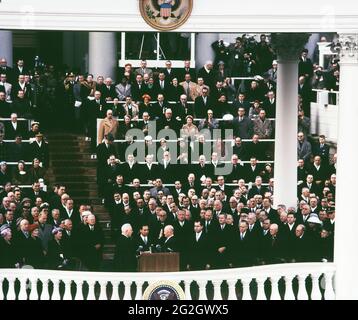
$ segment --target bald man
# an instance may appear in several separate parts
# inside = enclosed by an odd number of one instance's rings
[[[176,239],[174,235],[174,228],[172,225],[168,225],[164,227],[164,238],[162,238],[162,242],[161,246],[162,248],[162,252],[178,252],[177,240]]]

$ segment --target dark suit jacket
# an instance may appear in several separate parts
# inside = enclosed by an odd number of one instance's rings
[[[98,167],[105,167],[107,164],[107,159],[108,159],[110,155],[115,155],[117,159],[117,153],[114,145],[113,144],[109,144],[107,149],[105,142],[101,142],[96,148],[97,159],[97,163]]]
[[[214,88],[215,84],[216,76],[215,72],[213,69],[208,72],[206,71],[204,67],[202,67],[198,72],[197,78],[203,78],[205,85],[207,85],[211,88],[210,89]]]
[[[9,118],[11,114],[11,104],[5,101],[0,101],[0,117],[3,118]]]
[[[242,121],[239,121],[239,119],[237,116],[233,121],[233,127],[234,135],[235,137],[239,137],[242,139],[251,139],[253,135],[253,123],[248,117],[244,117]]]
[[[251,189],[249,190],[248,197],[251,198],[255,196],[253,195],[260,195],[264,196],[264,195],[267,190],[267,188],[263,186],[261,186],[260,191],[256,185],[253,185]]]
[[[172,238],[167,239],[163,237],[162,240],[161,247],[161,251],[164,252],[179,252],[179,249],[178,242],[175,236],[170,237]]]
[[[101,87],[102,98],[105,99],[109,97],[113,100],[117,95],[114,84],[113,86],[112,84],[109,89],[108,89],[106,85],[103,85],[102,89]]]
[[[17,97],[18,93],[18,91],[21,91],[22,89],[18,82],[16,81],[17,82],[13,84],[11,91],[11,97],[13,102],[16,97]],[[27,98],[30,102],[31,98],[31,86],[30,84],[26,84],[24,88],[25,88],[25,98]]]
[[[137,82],[133,82],[131,88],[131,92],[133,101],[141,101],[143,100],[142,97],[144,94],[148,93],[148,86],[143,83],[141,84],[141,88],[139,88],[139,86]],[[152,99],[156,99],[156,97],[152,97]]]
[[[154,244],[153,240],[151,236],[147,236],[147,241],[146,245],[145,243],[140,235],[136,235],[134,238],[134,241],[136,250],[138,250],[140,246],[144,247],[139,251],[142,252],[149,251],[152,244]]]
[[[293,249],[294,249],[294,253],[293,258],[298,262],[310,262],[314,261],[312,259],[315,255],[313,246],[312,239],[311,240],[305,231],[302,237],[302,238],[295,237]]]
[[[271,235],[268,235],[265,239],[264,246],[264,250],[262,251],[264,254],[263,258],[264,262],[268,264],[273,263],[279,263],[283,262],[285,257],[286,257],[285,249],[285,245],[283,240],[279,233],[278,233],[274,239]]]
[[[170,74],[167,68],[165,68],[160,71],[163,72],[165,76],[165,80],[169,82],[170,83],[172,82],[173,78],[178,78],[178,74],[177,70],[172,68],[170,70]]]
[[[141,164],[140,166],[138,163],[134,163],[131,169],[129,165],[127,162],[124,162],[124,163],[120,165],[120,172],[124,177],[125,183],[130,183],[135,178],[139,178],[141,182],[145,180],[140,176],[140,172],[139,172]]]
[[[90,230],[89,226],[83,226],[80,236],[82,241],[81,251],[82,255],[82,259],[84,263],[89,269],[94,271],[98,269],[102,259],[102,255],[104,240],[104,235],[102,229],[98,223],[95,226],[93,231]],[[97,244],[101,244],[101,249],[97,250],[95,248]]]
[[[212,264],[213,249],[209,241],[208,237],[203,230],[203,231],[198,241],[196,241],[196,234],[192,233],[188,239],[188,252],[187,256],[188,258],[187,263],[190,267],[190,270],[203,270],[207,264]]]
[[[237,164],[236,167],[236,169],[234,165],[233,164],[231,173],[227,176],[226,181],[227,182],[231,182],[234,180],[238,180],[246,177],[246,171],[245,166],[243,166],[239,164]]]
[[[169,101],[174,101],[176,102],[180,100],[180,96],[183,94],[185,94],[184,88],[180,85],[176,86],[170,85],[168,91],[167,90],[167,95],[166,99]]]
[[[159,168],[157,164],[152,164],[151,169],[146,165],[148,164],[140,164],[139,167],[139,174],[140,174],[138,178],[140,178],[141,181],[143,181],[143,183],[147,183],[148,180],[153,180],[159,177]]]
[[[69,258],[66,253],[63,246],[62,239],[59,243],[54,239],[53,239],[49,242],[48,249],[48,253],[46,257],[47,259],[47,264],[50,269],[60,269],[59,266],[63,263],[65,258]],[[63,257],[60,256],[63,255]]]
[[[1,237],[0,240],[0,249],[1,255],[0,264],[0,268],[14,268],[16,263],[18,262],[17,259],[18,261],[16,254],[15,245],[11,242],[10,244],[5,241],[3,237]]]
[[[247,230],[243,239],[241,239],[240,232],[236,230],[235,237],[235,250],[233,254],[233,257],[237,266],[248,266],[252,265],[256,254],[253,249],[254,248],[253,239],[253,238]]]
[[[15,139],[17,135],[21,135],[22,137],[26,138],[27,130],[26,122],[22,121],[18,121],[16,131],[14,128],[11,122],[12,121],[9,121],[5,122],[5,139],[12,140],[14,140]]]
[[[314,194],[318,195],[320,191],[320,189],[316,184],[314,181],[311,185],[311,188],[309,188],[307,183],[305,182],[303,183],[299,186],[299,194],[301,194],[303,188],[308,188],[310,191],[310,193],[316,193]]]
[[[36,141],[33,141],[29,146],[29,154],[31,155],[32,159],[37,158],[43,163],[43,167],[48,168],[49,166],[49,146],[47,142],[43,141],[42,140],[41,148]]]
[[[311,77],[313,74],[313,65],[311,59],[308,58],[307,57],[305,63],[300,57],[298,68],[299,66],[299,76],[308,74]]]
[[[207,111],[210,109],[212,109],[215,101],[209,96],[207,96],[206,104],[205,104],[202,96],[198,96],[195,100],[194,107],[194,111],[197,118],[205,118],[207,115]]]
[[[176,237],[178,249],[182,254],[186,253],[188,249],[188,240],[193,231],[193,224],[190,222],[185,220],[183,226],[180,225],[179,221],[175,220],[173,223],[175,237]]]
[[[114,265],[116,270],[122,272],[132,272],[136,271],[137,267],[136,250],[137,250],[135,241],[122,235],[121,235],[118,240],[115,251],[114,260]]]
[[[193,104],[185,104],[185,107],[180,101],[173,109],[175,119],[178,115],[181,119],[181,122],[184,123],[186,122],[185,117],[186,119],[186,116],[190,115],[194,117],[195,113],[194,112],[194,108]]]
[[[27,193],[27,197],[29,197],[33,202],[34,203],[36,199],[36,197],[42,197],[40,198],[44,201],[47,201],[48,200],[48,196],[47,192],[46,192],[42,190],[40,190],[38,195],[35,195],[35,191],[34,193],[33,189],[30,189]]]
[[[257,164],[254,170],[252,170],[252,168],[250,164],[246,164],[245,167],[246,167],[246,171],[245,175],[246,177],[245,182],[254,182],[257,176],[260,176],[261,170],[262,172],[260,164]]]
[[[194,68],[189,68],[189,70],[186,69],[186,68],[182,68],[178,70],[179,77],[178,82],[179,80],[179,83],[185,80],[185,76],[186,74],[190,74],[191,76],[191,81],[196,82],[196,73]]]
[[[276,97],[273,102],[272,104],[269,99],[265,99],[263,103],[263,108],[266,112],[266,117],[269,118],[275,118],[276,114]]]
[[[170,83],[170,81],[166,79],[164,81],[164,86],[165,87],[161,88],[159,78],[158,80],[154,82],[154,87],[155,97],[159,94],[163,94],[166,100],[168,100],[167,97],[169,93]]]

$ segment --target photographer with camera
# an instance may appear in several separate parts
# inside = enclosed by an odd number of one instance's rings
[[[225,42],[221,39],[217,40],[219,41],[216,41],[211,45],[215,53],[215,56],[214,65],[217,65],[219,61],[224,61],[222,62],[226,63],[229,61],[230,55],[229,44]]]
[[[312,82],[312,88],[315,89],[326,90],[327,88],[327,82],[326,75],[321,66],[317,66],[314,71],[313,73]]]

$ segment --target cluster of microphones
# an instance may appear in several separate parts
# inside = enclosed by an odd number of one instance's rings
[[[156,245],[152,244],[149,248],[149,252],[152,253],[169,252],[173,252],[175,251],[171,248],[169,248],[163,249],[161,245],[159,244]],[[139,245],[136,251],[137,254],[139,254],[144,251],[144,247],[141,245]]]

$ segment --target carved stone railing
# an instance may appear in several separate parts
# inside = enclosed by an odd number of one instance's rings
[[[183,288],[187,300],[208,300],[212,299],[219,300],[314,300],[330,300],[335,299],[334,283],[335,267],[332,263],[298,263],[294,264],[280,264],[245,268],[204,271],[164,273],[124,273],[84,272],[14,269],[2,269],[0,274],[0,300],[130,300],[141,300],[146,287],[158,281],[169,281],[177,283]]]

